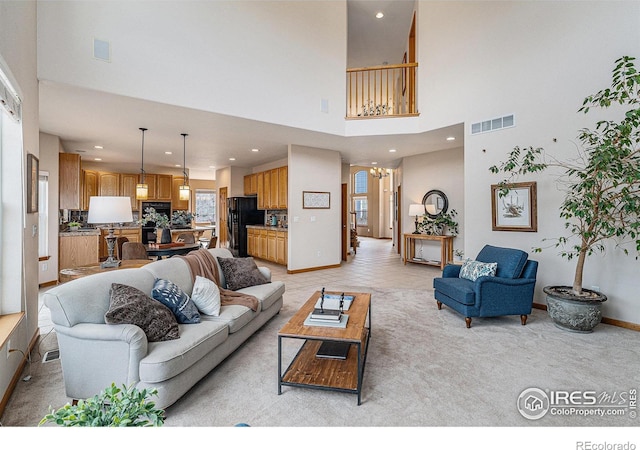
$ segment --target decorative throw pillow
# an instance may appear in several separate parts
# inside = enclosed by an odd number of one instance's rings
[[[468,259],[463,263],[463,264],[458,277],[473,281],[482,276],[495,276],[496,271],[497,267],[497,263],[485,263]]]
[[[206,315],[219,316],[221,304],[220,291],[217,285],[210,279],[197,275],[194,284],[191,299],[194,303],[200,312]]]
[[[227,288],[234,291],[246,287],[268,283],[268,281],[259,270],[252,257],[240,258],[229,258],[217,257],[226,280]]]
[[[169,280],[163,279],[157,279],[152,290],[152,297],[168,307],[175,316],[178,322],[182,324],[191,324],[200,322],[200,316],[196,306],[187,294],[178,286]]]
[[[110,308],[105,314],[105,323],[110,324],[133,324],[139,326],[145,333],[149,342],[172,340],[180,338],[178,324],[174,315],[167,307],[151,298],[139,289],[124,284],[113,283],[110,292]]]

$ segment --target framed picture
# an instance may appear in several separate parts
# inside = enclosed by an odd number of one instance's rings
[[[39,201],[38,193],[39,179],[39,160],[33,154],[27,154],[27,213],[37,213]]]
[[[330,209],[330,192],[319,192],[303,191],[303,209]]]
[[[502,197],[500,194],[500,189],[499,185],[491,185],[492,205],[492,230],[497,231],[512,231],[537,232],[537,205],[536,182],[523,182],[510,184],[508,193]]]

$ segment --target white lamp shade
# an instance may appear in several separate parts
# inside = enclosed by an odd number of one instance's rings
[[[131,208],[131,202],[130,197],[112,196],[92,196],[90,199],[87,223],[110,224],[132,222],[133,220]]]
[[[412,216],[421,216],[425,214],[425,212],[424,205],[420,204],[410,204],[409,209],[409,215]]]

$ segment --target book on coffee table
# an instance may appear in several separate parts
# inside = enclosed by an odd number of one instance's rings
[[[328,320],[339,321],[342,314],[340,310],[332,309],[327,309],[315,308],[309,317],[312,319]]]
[[[346,359],[351,345],[350,343],[337,342],[333,341],[323,341],[316,353],[316,357],[320,358],[337,359]]]
[[[336,327],[337,328],[346,328],[349,316],[345,314],[342,314],[339,321],[334,320],[316,319],[312,319],[310,313],[303,323],[303,325],[308,326]]]

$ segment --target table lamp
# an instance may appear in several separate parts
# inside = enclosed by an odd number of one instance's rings
[[[99,266],[102,268],[109,268],[118,267],[121,262],[114,257],[115,245],[117,238],[114,234],[114,227],[116,223],[132,222],[133,220],[131,209],[131,201],[130,197],[109,196],[92,196],[90,199],[87,223],[97,224],[107,224],[108,228],[108,234],[105,238],[107,242],[108,254],[108,258]]]
[[[425,214],[425,209],[423,204],[410,204],[409,209],[409,215],[411,216],[415,216],[415,230],[412,234],[420,234],[418,230],[418,216],[421,216]]]

